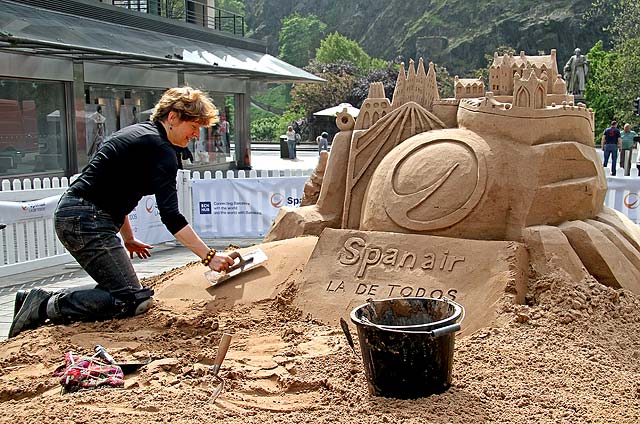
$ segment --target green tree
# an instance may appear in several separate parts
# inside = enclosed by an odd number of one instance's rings
[[[596,141],[603,129],[607,127],[611,119],[615,119],[622,123],[631,123],[636,129],[640,121],[634,114],[633,105],[633,98],[640,96],[640,3],[636,0],[597,0],[593,2],[592,16],[601,16],[601,21],[609,23],[605,29],[613,34],[613,48],[608,52],[604,50],[602,43],[597,43],[587,56],[591,62],[586,91],[586,96],[589,106],[596,110]]]
[[[245,5],[243,0],[215,0],[215,7],[234,14],[244,16],[245,14]]]
[[[268,117],[253,119],[251,121],[251,126],[250,131],[251,135],[251,139],[255,141],[266,141],[277,140],[277,136],[280,117],[273,115]]]
[[[613,52],[605,52],[602,41],[598,41],[590,50],[586,55],[589,62],[589,72],[585,90],[585,96],[590,107],[594,109],[595,115],[596,142],[600,139],[599,133],[609,126],[610,121],[616,117],[617,113],[617,103],[619,103],[616,84],[612,81],[612,69],[618,60],[618,54]]]
[[[320,84],[313,83],[301,84],[296,84],[293,88],[291,93],[292,99],[291,109],[298,110],[304,110],[310,115],[315,112],[348,101],[358,74],[358,69],[351,63],[343,61],[336,63],[326,64],[313,61],[306,69],[306,70],[326,80],[326,83]]]
[[[438,90],[441,98],[449,98],[454,97],[454,78],[450,76],[447,68],[438,64],[434,64],[437,82]],[[485,84],[488,84],[488,77],[485,81]]]
[[[316,54],[315,58],[317,62],[326,64],[333,63],[338,63],[342,61],[348,62],[363,70],[376,69],[387,67],[387,62],[383,60],[375,58],[371,58],[362,48],[358,43],[336,32],[334,32],[320,42],[320,47],[316,50]]]
[[[291,64],[298,67],[303,67],[307,65],[313,57],[314,52],[318,47],[326,29],[326,24],[322,22],[314,15],[310,15],[304,17],[295,13],[282,19],[282,26],[279,35],[279,57]]]

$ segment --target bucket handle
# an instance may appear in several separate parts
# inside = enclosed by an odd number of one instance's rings
[[[461,326],[459,323],[455,323],[450,325],[432,330],[429,331],[431,338],[432,337],[437,337],[461,330]]]
[[[442,299],[447,302],[454,305],[459,307],[461,309],[462,313],[462,315],[458,322],[458,324],[462,323],[464,320],[466,316],[466,311],[464,307],[460,304],[449,298],[445,296],[443,296]],[[447,327],[442,327],[445,328]]]
[[[446,297],[441,298],[448,303],[452,304],[459,307],[462,311],[462,315],[459,321],[455,323],[446,326],[431,330],[423,332],[431,337],[437,337],[461,330],[461,324],[466,316],[466,312],[464,307],[458,303]],[[376,324],[367,319],[367,318],[363,316],[359,319],[364,323],[385,331],[400,331],[400,330],[387,326]]]
[[[462,328],[459,323],[456,323],[432,330],[421,332],[418,333],[429,335],[431,337],[437,337],[448,334],[452,332],[458,331]],[[373,323],[363,316],[359,319],[364,323],[377,328],[384,331],[415,333],[419,332],[411,331],[399,330],[395,328],[388,326],[381,325]]]

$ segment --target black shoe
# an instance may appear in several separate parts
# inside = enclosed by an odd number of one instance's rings
[[[10,328],[8,337],[10,338],[14,337],[23,331],[29,329],[37,328],[41,324],[45,322],[46,318],[46,314],[41,314],[41,305],[49,299],[52,293],[37,288],[29,291],[25,297],[21,307],[14,318]]]
[[[29,292],[29,290],[17,290],[16,295],[14,303],[14,307],[13,318],[15,318],[18,312],[22,306],[26,297]]]

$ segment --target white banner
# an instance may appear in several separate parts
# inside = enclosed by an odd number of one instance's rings
[[[636,224],[640,224],[640,178],[634,177],[615,177],[611,176],[607,178],[608,189],[605,200],[605,205],[623,213]]]
[[[173,236],[161,222],[154,196],[150,195],[142,198],[134,210],[128,215],[136,238],[144,242],[151,244],[161,243],[167,241],[174,240]],[[21,202],[0,201],[0,223],[8,225],[22,222],[33,221],[52,218],[61,194],[37,200]]]
[[[174,240],[174,236],[169,232],[161,221],[155,197],[154,195],[147,195],[142,198],[136,207],[129,215],[129,219],[136,238],[139,240],[148,244],[155,244],[164,242]]]
[[[309,177],[285,177],[281,178],[219,179],[192,180],[193,216],[193,228],[202,237],[210,238],[221,237],[261,237],[266,234],[279,210],[283,206],[298,207],[303,194],[304,185]]]
[[[56,195],[38,200],[21,202],[0,201],[0,223],[8,225],[25,221],[36,220],[42,218],[48,218],[52,217],[58,202],[60,195]]]

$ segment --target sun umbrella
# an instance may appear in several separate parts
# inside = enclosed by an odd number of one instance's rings
[[[348,113],[355,118],[359,113],[359,109],[354,107],[348,103],[342,103],[338,105],[330,108],[329,108],[313,113],[314,116],[327,116],[331,117],[331,116],[335,117],[337,113],[341,111],[346,108]]]

